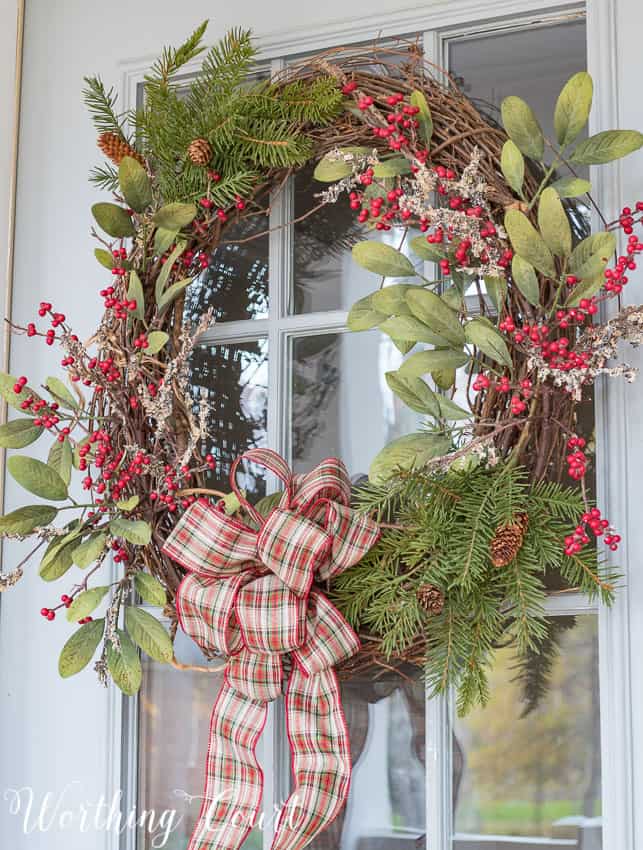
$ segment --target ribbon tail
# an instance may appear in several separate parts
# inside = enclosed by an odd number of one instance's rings
[[[249,698],[230,686],[226,676],[212,711],[203,801],[198,820],[187,850],[238,850],[255,823],[259,810],[263,789],[263,774],[256,756],[256,746],[265,724],[267,712],[267,703]]]
[[[294,790],[281,812],[271,850],[301,850],[338,815],[347,798],[350,783],[351,763],[348,733],[342,708],[338,681],[335,672],[330,668],[314,675],[307,676],[295,666],[290,676],[286,698],[286,714],[294,780]]]

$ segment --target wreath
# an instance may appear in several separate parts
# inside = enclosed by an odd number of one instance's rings
[[[379,535],[348,570],[315,574],[319,587],[361,637],[361,649],[338,666],[342,676],[424,667],[431,692],[457,687],[461,712],[488,697],[487,672],[497,646],[513,644],[524,668],[553,642],[543,602],[552,583],[612,602],[617,576],[603,550],[617,550],[620,535],[590,498],[593,434],[583,430],[581,414],[599,377],[635,377],[616,349],[643,340],[643,307],[622,307],[620,296],[643,245],[633,231],[642,222],[642,201],[608,222],[598,212],[582,169],[625,156],[643,146],[639,131],[611,130],[583,137],[592,101],[592,80],[586,72],[576,73],[562,89],[554,110],[555,142],[545,138],[531,107],[517,96],[503,100],[499,124],[484,116],[443,71],[428,64],[415,43],[325,52],[296,63],[269,80],[250,77],[257,58],[249,33],[234,30],[205,54],[198,76],[186,83],[183,68],[203,51],[204,24],[178,48],[166,48],[145,79],[143,104],[130,114],[118,113],[115,93],[94,76],[86,79],[85,97],[106,162],[91,173],[94,184],[114,196],[93,206],[96,260],[105,268],[104,310],[94,335],[84,342],[74,333],[61,305],[41,302],[35,319],[12,330],[61,349],[65,381],[52,376],[36,391],[25,377],[1,375],[1,395],[19,415],[0,428],[0,446],[21,450],[44,435],[54,439],[46,462],[21,453],[9,456],[7,470],[26,491],[41,498],[0,518],[4,538],[35,541],[29,556],[0,576],[1,590],[16,584],[36,556],[44,582],[71,581],[66,593],[41,609],[48,621],[63,613],[77,627],[62,649],[58,668],[63,678],[78,673],[93,660],[101,683],[111,678],[127,694],[136,693],[142,678],[137,646],[159,662],[174,663],[175,597],[185,571],[163,548],[185,515],[197,507],[255,529],[284,500],[284,490],[250,506],[241,491],[217,492],[210,485],[220,457],[211,446],[208,399],[191,395],[190,366],[203,332],[212,323],[213,305],[187,310],[191,284],[202,279],[224,244],[265,234],[271,201],[295,172],[312,167],[318,190],[313,212],[350,210],[353,261],[373,273],[373,289],[351,307],[348,323],[354,333],[379,328],[406,357],[398,370],[385,374],[392,393],[426,419],[421,430],[391,442],[373,460],[368,481],[352,488],[350,515],[377,523]],[[172,618],[170,632],[136,601],[136,594]],[[594,207],[603,224],[591,233],[587,212]],[[119,578],[109,581],[110,560],[120,566]]]

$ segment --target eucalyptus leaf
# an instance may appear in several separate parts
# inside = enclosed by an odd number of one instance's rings
[[[110,236],[117,238],[123,238],[130,237],[135,235],[135,229],[130,216],[124,208],[112,203],[104,202],[100,202],[93,205],[91,209],[94,218],[101,229]]]
[[[368,295],[353,304],[348,314],[347,323],[348,328],[353,331],[361,331],[370,329],[377,326],[387,318],[386,314],[381,313],[375,310],[372,305],[372,296]]]
[[[409,244],[412,250],[418,257],[427,262],[437,263],[442,259],[446,258],[447,254],[446,250],[443,245],[439,244],[428,243],[425,236],[417,236],[410,240]]]
[[[99,248],[94,249],[94,254],[98,262],[104,267],[110,270],[115,267],[114,257],[111,252],[105,249]]]
[[[116,517],[110,521],[110,530],[114,536],[123,538],[129,542],[136,545],[147,545],[151,539],[151,528],[148,522],[140,520],[130,520],[120,517]]]
[[[521,98],[511,95],[503,100],[501,106],[502,123],[509,137],[523,154],[541,162],[544,152],[544,137],[539,123],[531,107]]]
[[[449,349],[431,349],[417,352],[404,361],[400,367],[399,374],[404,377],[418,377],[436,371],[457,369],[465,365],[469,358],[466,352]]]
[[[71,409],[78,409],[79,403],[77,399],[60,379],[56,377],[51,376],[46,379],[45,384],[46,388],[55,400],[64,407]]]
[[[372,294],[371,299],[372,305],[375,310],[388,316],[411,315],[411,311],[405,299],[406,293],[414,286],[407,284],[394,284],[392,285],[383,287]]]
[[[178,230],[161,228],[163,227],[158,227],[155,232],[154,239],[154,247],[157,254],[161,255],[165,253],[176,240],[178,235]]]
[[[187,226],[193,221],[197,214],[197,209],[195,205],[191,203],[170,203],[160,208],[153,216],[153,221],[158,227],[168,231],[177,232]]]
[[[420,287],[409,290],[406,294],[406,300],[414,316],[420,320],[439,336],[448,341],[451,345],[460,346],[464,344],[465,339],[463,329],[456,315],[446,303],[436,294]]]
[[[520,256],[517,253],[512,260],[512,278],[518,289],[531,305],[536,306],[540,303],[540,294],[538,278],[534,267]]]
[[[578,197],[587,193],[591,192],[592,188],[591,182],[587,180],[573,176],[566,176],[555,181],[552,186],[561,198],[569,198]]]
[[[478,319],[474,319],[465,325],[464,330],[467,341],[475,346],[484,354],[499,363],[503,365],[511,367],[512,363],[510,354],[505,341],[500,333],[486,322],[481,321]]]
[[[395,371],[387,371],[384,378],[392,392],[398,397],[410,408],[416,412],[436,416],[439,412],[439,407],[436,400],[436,395],[422,378],[402,375]]]
[[[122,511],[128,512],[132,510],[137,507],[140,501],[140,497],[136,494],[124,500],[121,500],[116,502],[117,507]]]
[[[357,264],[371,272],[387,277],[407,277],[416,275],[415,269],[409,259],[403,254],[390,246],[374,241],[363,241],[353,246],[352,253],[353,258]]]
[[[182,241],[175,246],[172,252],[163,265],[155,283],[155,297],[158,304],[160,298],[166,286],[176,261],[186,249],[186,242]]]
[[[506,278],[493,276],[485,276],[484,281],[486,290],[496,310],[500,313],[503,307],[506,298],[508,286]]]
[[[608,130],[594,135],[579,143],[572,153],[571,159],[572,163],[587,165],[603,164],[623,157],[637,150],[643,146],[643,133],[635,130]]]
[[[409,173],[411,169],[410,164],[406,157],[402,156],[396,156],[382,161],[373,166],[373,174],[377,179],[394,177]]]
[[[501,169],[507,183],[518,195],[522,194],[525,166],[523,155],[517,145],[510,139],[504,143],[501,155]]]
[[[134,157],[125,156],[120,162],[118,174],[119,184],[123,195],[128,205],[137,212],[142,213],[152,202],[152,189],[151,182],[145,169]]]
[[[537,269],[549,277],[556,277],[556,271],[552,254],[539,233],[531,223],[525,214],[517,210],[509,209],[505,215],[505,226],[515,252]]]
[[[134,316],[140,320],[144,319],[145,302],[143,286],[136,271],[132,270],[129,275],[129,285],[127,295],[128,301],[136,301],[136,309],[132,312]]]
[[[125,606],[125,626],[133,641],[149,656],[159,663],[168,663],[172,660],[174,652],[172,642],[166,630],[158,620],[140,607]]]
[[[613,233],[606,231],[600,231],[584,239],[574,248],[569,261],[569,273],[582,280],[593,280],[601,275],[616,247],[616,241]]]
[[[120,690],[128,696],[134,696],[140,688],[142,680],[142,668],[137,649],[129,636],[125,631],[118,629],[117,634],[120,646],[120,651],[110,642],[107,646],[106,653],[108,668],[114,682]]]
[[[167,599],[166,590],[158,580],[150,574],[142,572],[137,572],[134,577],[134,585],[137,592],[143,601],[151,605],[158,606],[165,606]]]
[[[10,513],[0,517],[0,536],[9,534],[24,535],[28,535],[36,528],[47,526],[54,520],[58,512],[57,507],[41,504],[21,507],[15,510]]]
[[[414,90],[409,97],[411,105],[419,108],[419,112],[416,117],[419,123],[419,129],[421,138],[424,144],[428,147],[430,143],[433,132],[433,121],[429,105],[424,94],[421,90]]]
[[[48,454],[47,465],[57,472],[67,487],[69,486],[73,461],[73,453],[69,439],[65,438],[62,442],[56,440],[52,445]]]
[[[103,532],[95,534],[92,534],[85,540],[74,548],[72,554],[73,563],[81,569],[85,569],[95,562],[105,549],[107,544],[108,536]]]
[[[69,622],[76,622],[90,615],[98,606],[109,591],[109,586],[99,586],[82,592],[76,596],[67,611],[66,617]]]
[[[9,458],[7,462],[7,468],[12,477],[27,491],[44,499],[55,501],[62,501],[68,497],[67,486],[59,474],[48,465],[34,458],[22,455],[16,455]]]
[[[43,430],[42,426],[35,425],[33,418],[22,418],[15,419],[5,424],[0,426],[0,447],[14,449],[19,449],[31,444],[42,434]]]
[[[399,470],[406,470],[423,466],[426,462],[447,452],[450,446],[450,439],[444,435],[422,432],[418,432],[400,437],[389,444],[378,453],[371,464],[369,471],[369,480],[377,485],[383,483]]]
[[[456,379],[456,369],[444,369],[433,371],[431,374],[432,379],[438,388],[445,391],[454,386]]]
[[[557,101],[554,114],[554,126],[558,142],[563,148],[575,140],[587,123],[592,105],[593,93],[593,82],[589,73],[582,71],[573,75],[563,87]]]
[[[161,331],[153,331],[147,336],[148,346],[145,351],[149,356],[157,353],[166,346],[170,336],[165,332]]]
[[[49,582],[54,581],[63,576],[73,564],[73,554],[79,534],[75,531],[69,533],[53,539],[47,548],[39,566],[39,575],[45,581]]]
[[[58,666],[59,673],[62,678],[67,678],[76,674],[86,667],[91,660],[102,638],[104,630],[104,619],[96,619],[82,626],[73,634],[65,644],[60,654]]]
[[[540,231],[547,246],[557,256],[566,257],[572,252],[572,234],[568,218],[557,192],[553,187],[548,187],[541,193],[538,209],[538,222]]]
[[[380,329],[389,336],[394,339],[412,341],[413,343],[420,342],[441,346],[448,344],[446,340],[440,337],[429,329],[425,324],[418,319],[412,316],[400,315],[402,316],[391,316],[379,325]]]
[[[170,286],[165,290],[157,301],[157,305],[159,313],[163,312],[192,282],[192,278],[185,278]]]
[[[317,163],[313,173],[313,177],[320,182],[334,182],[342,179],[352,174],[353,169],[354,159],[347,161],[343,159],[339,159],[333,154],[328,154]],[[339,149],[340,154],[350,154],[354,157],[360,157],[369,155],[373,149],[365,147],[356,146]]]

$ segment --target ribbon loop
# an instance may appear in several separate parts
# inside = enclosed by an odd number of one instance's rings
[[[285,653],[297,648],[304,642],[306,635],[306,599],[293,593],[275,574],[268,574],[243,586],[237,596],[235,606],[236,617],[241,631],[244,646],[251,651],[266,653]]]
[[[260,561],[276,575],[296,594],[303,596],[307,595],[312,584],[315,570],[330,554],[332,539],[326,532],[315,523],[302,516],[286,510],[275,509],[269,515],[259,535],[257,542],[257,553]]]

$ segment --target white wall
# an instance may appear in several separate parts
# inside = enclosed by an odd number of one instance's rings
[[[14,320],[29,322],[40,299],[46,298],[63,310],[81,334],[88,332],[99,312],[101,276],[92,255],[89,208],[97,197],[85,178],[96,157],[95,136],[80,99],[83,74],[100,73],[106,81],[120,84],[122,61],[154,54],[163,43],[175,43],[203,18],[210,16],[212,40],[232,25],[250,26],[259,34],[297,27],[313,28],[330,20],[389,13],[394,21],[405,5],[395,0],[329,0],[320,5],[289,0],[239,0],[229,3],[195,0],[181,4],[160,0],[27,0],[16,248]],[[44,585],[32,571],[2,602],[0,625],[0,834],[3,846],[21,850],[44,847],[48,850],[100,850],[108,846],[106,834],[82,835],[76,825],[64,831],[54,826],[45,836],[23,834],[20,818],[10,816],[1,795],[6,787],[34,786],[37,796],[79,782],[68,795],[64,808],[84,799],[95,801],[108,790],[108,694],[98,687],[90,671],[63,683],[56,673],[56,658],[68,631],[63,623],[47,624],[38,614],[41,605],[51,604],[64,588]],[[643,6],[640,0],[616,0],[618,103],[621,126],[643,128],[643,111],[639,87],[643,74],[643,53],[639,44],[643,27]],[[641,497],[635,496],[629,509],[630,613],[633,652],[632,687],[635,753],[643,754],[643,667],[638,659],[638,647],[643,645],[643,575],[639,563],[643,545],[643,523],[637,521]],[[12,1],[2,0],[2,24],[0,31],[0,114],[3,126],[0,154],[0,210],[5,211],[7,157],[4,128],[12,76]],[[635,489],[642,462],[643,382],[628,388],[623,412],[628,422],[627,441],[631,456],[629,474],[614,487]],[[53,370],[52,351],[38,342],[16,338],[12,353],[12,369],[38,382]],[[643,199],[643,157],[641,153],[631,160],[621,189],[625,200]],[[24,502],[19,489],[7,482],[7,511]],[[627,299],[643,302],[643,283],[640,277],[628,287]],[[643,757],[635,759],[636,787],[643,790]],[[638,822],[637,848],[643,850],[643,815]],[[16,548],[6,550],[4,568],[10,569]],[[4,240],[5,224],[0,215],[0,236]],[[599,7],[608,0],[592,0]]]

